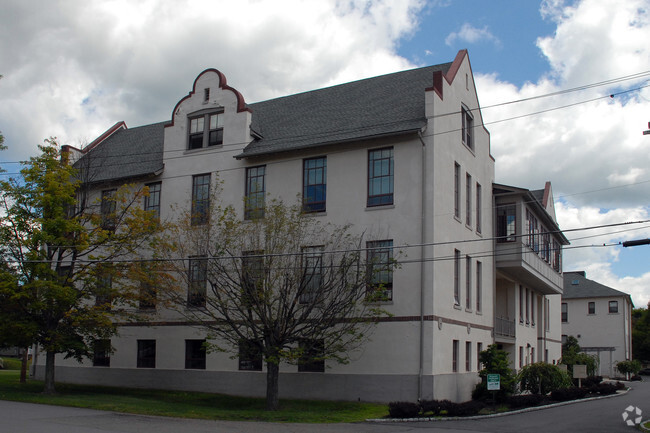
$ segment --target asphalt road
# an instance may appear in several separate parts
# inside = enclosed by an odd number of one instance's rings
[[[563,432],[635,432],[634,428],[627,426],[621,416],[628,406],[637,407],[643,411],[643,420],[650,419],[650,379],[645,381],[631,383],[632,390],[624,395],[603,399],[582,402],[523,413],[477,420],[463,420],[403,423],[316,424],[291,424],[211,421],[142,416],[73,408],[0,401],[0,432],[23,433],[215,433],[239,433],[244,432],[267,433],[290,433],[303,432],[326,433],[334,432],[345,433],[475,433],[542,432],[546,433]]]

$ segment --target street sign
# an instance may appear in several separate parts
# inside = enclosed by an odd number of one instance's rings
[[[496,391],[500,390],[500,375],[498,374],[488,374],[487,377],[487,390],[490,391]]]

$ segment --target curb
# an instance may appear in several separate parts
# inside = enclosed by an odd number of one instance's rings
[[[650,419],[648,419],[643,421],[638,425],[638,427],[641,431],[645,431],[650,432],[650,428],[643,427],[645,423],[650,423]]]
[[[486,419],[505,416],[541,410],[561,406],[575,404],[590,401],[615,397],[627,394],[630,390],[630,387],[625,390],[618,391],[614,394],[603,396],[592,397],[544,405],[493,414],[462,417],[430,417],[408,418],[405,419],[397,418],[367,419],[364,421],[372,423],[398,423],[429,422],[450,421]],[[646,431],[650,431],[646,429],[642,427]],[[641,425],[645,422],[644,420]]]

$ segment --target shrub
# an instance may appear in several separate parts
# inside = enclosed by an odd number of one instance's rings
[[[510,396],[506,401],[506,402],[510,408],[520,408],[537,406],[543,402],[545,398],[543,395],[537,394],[526,394],[522,395],[518,395]]]
[[[601,395],[608,395],[615,394],[617,390],[617,385],[609,383],[601,383],[595,387],[596,392]]]
[[[452,403],[448,405],[447,410],[447,416],[458,417],[477,415],[485,406],[485,403],[480,401],[472,400],[462,403]]]
[[[516,378],[520,385],[520,389],[528,391],[533,394],[540,394],[545,395],[555,390],[571,386],[571,381],[568,374],[559,369],[556,365],[549,364],[544,362],[537,362],[523,367]]]
[[[627,377],[628,374],[635,375],[641,370],[642,366],[639,360],[629,360],[627,361],[623,361],[616,363],[616,367],[618,371]]]
[[[453,403],[448,400],[422,400],[420,403],[421,413],[423,414],[430,413],[434,415],[439,415],[442,410],[447,411],[448,407]]]
[[[582,386],[586,388],[590,388],[599,384],[602,382],[602,376],[590,376],[586,378],[581,380],[581,382]]]
[[[556,390],[551,393],[551,399],[555,401],[566,401],[580,399],[585,397],[588,392],[586,388],[570,387],[572,388],[565,388]]]
[[[630,378],[630,381],[641,381],[643,380],[641,376],[637,375],[635,375]]]
[[[616,384],[617,390],[624,390],[628,388],[622,382],[618,381],[617,380]]]
[[[420,405],[416,403],[408,402],[390,402],[389,405],[389,414],[391,418],[413,418],[418,416],[420,411]]]

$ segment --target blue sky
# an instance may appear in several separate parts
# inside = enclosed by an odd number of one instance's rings
[[[488,1],[474,0],[429,4],[420,15],[422,21],[413,37],[406,37],[398,46],[398,53],[414,63],[430,63],[442,58],[453,58],[459,49],[471,48],[471,60],[474,72],[485,73],[497,73],[499,78],[520,86],[527,81],[535,81],[550,69],[548,63],[536,47],[536,40],[541,36],[551,35],[556,28],[551,21],[543,19],[540,13],[540,3],[535,1],[492,0]]]
[[[642,136],[650,116],[650,0],[317,0],[139,0],[69,0],[64,2],[4,0],[0,22],[0,128],[10,149],[1,156],[4,161],[18,161],[34,154],[41,140],[55,135],[61,143],[82,147],[120,120],[132,127],[169,119],[176,102],[187,94],[196,76],[206,68],[218,68],[249,103],[410,68],[452,61],[460,49],[468,50],[496,164],[496,181],[533,190],[552,182],[558,220],[563,230],[650,220],[650,136]],[[596,247],[626,240],[650,237],[650,223],[631,226],[619,226],[569,233],[573,248],[565,251],[564,270],[586,270],[587,277],[631,294],[637,307],[650,301],[650,247]],[[608,80],[612,83],[568,93],[561,92]],[[611,98],[607,95],[624,90],[634,91]],[[520,103],[488,107],[524,99]],[[618,80],[639,73],[634,79]]]

